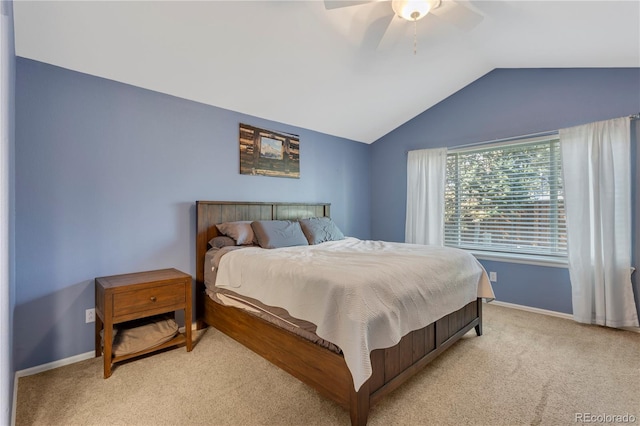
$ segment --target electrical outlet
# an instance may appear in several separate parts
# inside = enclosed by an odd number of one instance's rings
[[[95,322],[95,308],[90,308],[92,309],[87,309],[85,312],[85,322],[87,323],[91,323]]]
[[[497,282],[497,273],[492,271],[489,274],[490,281],[493,282]]]

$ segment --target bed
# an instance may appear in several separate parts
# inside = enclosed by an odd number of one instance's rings
[[[371,351],[370,356],[371,376],[355,390],[353,377],[342,355],[310,341],[240,309],[215,303],[205,292],[204,267],[209,241],[220,234],[215,224],[234,221],[279,220],[294,220],[313,217],[330,217],[330,203],[271,203],[196,201],[197,234],[196,239],[196,314],[199,328],[211,326],[226,334],[349,410],[352,425],[366,425],[369,408],[412,376],[458,340],[474,327],[478,336],[482,335],[482,298],[477,298],[459,309],[448,313],[425,327],[408,333],[395,346]]]

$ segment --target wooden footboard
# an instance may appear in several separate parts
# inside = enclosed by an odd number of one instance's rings
[[[410,378],[475,326],[477,335],[481,335],[481,321],[482,303],[479,299],[423,328],[408,334],[396,345],[390,348],[375,350],[371,353],[372,377],[355,393],[351,375],[342,356],[276,326],[255,316],[235,308],[223,306],[206,297],[204,301],[204,321],[229,336],[349,410],[352,425],[366,425],[370,407]]]
[[[475,326],[477,334],[481,335],[481,315],[482,303],[480,298],[460,309],[442,318],[422,329],[414,331],[404,336],[398,344],[390,348],[371,351],[371,358],[373,372],[369,381],[370,405],[377,403],[382,397],[395,389],[425,366],[440,354],[452,345]]]

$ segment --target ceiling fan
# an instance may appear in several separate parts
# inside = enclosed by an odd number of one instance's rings
[[[450,0],[354,0],[324,0],[325,9],[329,10],[375,3],[374,20],[368,25],[362,43],[363,47],[375,50],[380,46],[384,38],[391,34],[403,31],[408,22],[413,22],[414,28],[414,54],[416,53],[417,31],[417,21],[426,17],[430,20],[440,19],[464,31],[471,31],[485,18],[462,3]]]

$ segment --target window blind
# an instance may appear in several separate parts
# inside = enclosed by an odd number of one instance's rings
[[[465,149],[449,153],[447,159],[445,202],[445,245],[473,250],[566,257],[566,231],[559,141],[556,135],[540,139],[514,142],[495,146]]]

